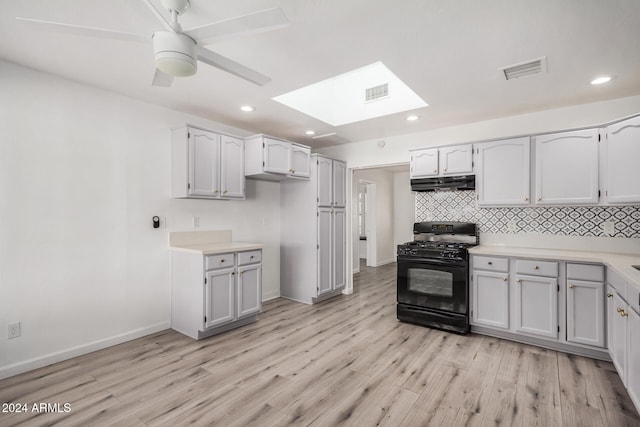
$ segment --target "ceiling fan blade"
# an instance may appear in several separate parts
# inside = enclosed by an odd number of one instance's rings
[[[207,64],[230,73],[236,76],[261,86],[272,80],[268,77],[263,75],[245,66],[234,61],[202,47],[198,47],[198,59]]]
[[[99,28],[70,24],[48,21],[26,18],[17,17],[16,20],[36,26],[43,30],[68,34],[74,34],[93,37],[116,39],[140,42],[150,42],[151,38],[148,36],[144,36],[136,34]]]
[[[218,39],[233,35],[258,33],[285,27],[289,25],[289,21],[281,8],[274,8],[237,17],[194,28],[183,33],[197,41],[199,45],[207,45]]]
[[[174,28],[171,24],[157,8],[152,4],[150,0],[144,0],[144,2],[154,15],[161,23],[165,28],[166,30],[174,32],[179,31]]]
[[[173,76],[170,75],[163,72],[156,68],[154,74],[153,78],[152,83],[153,86],[162,87],[167,87],[171,86],[173,80]]]

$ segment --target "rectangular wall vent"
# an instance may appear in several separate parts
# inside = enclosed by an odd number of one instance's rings
[[[536,59],[524,62],[501,68],[500,70],[504,73],[504,77],[508,80],[530,75],[538,74],[546,71],[546,57]]]
[[[389,87],[388,82],[384,84],[380,85],[366,89],[365,94],[365,102],[373,101],[382,98],[389,96]]]

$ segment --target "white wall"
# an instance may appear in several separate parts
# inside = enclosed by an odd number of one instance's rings
[[[368,265],[377,266],[395,261],[395,247],[393,246],[394,238],[393,234],[394,232],[394,183],[393,174],[387,171],[381,170],[356,170],[353,175],[352,190],[352,231],[353,247],[355,248],[359,243],[359,239],[357,227],[357,199],[359,180],[362,179],[368,181],[374,182],[376,190],[373,197],[376,201],[375,212],[369,215],[368,219],[372,219],[376,224],[369,223],[370,227],[375,227],[375,247],[368,255]],[[359,266],[359,261],[357,251],[352,254],[354,266]],[[370,236],[367,236],[369,241]]]
[[[393,193],[394,195],[394,230],[393,234],[394,242],[394,249],[398,245],[413,240],[413,225],[415,221],[415,194],[411,189],[409,172],[393,173],[394,187]]]
[[[170,321],[170,289],[168,231],[192,230],[192,215],[200,216],[200,229],[232,229],[234,240],[264,243],[263,276],[264,297],[279,296],[280,189],[278,183],[247,181],[247,201],[170,200],[170,128],[191,123],[244,136],[246,132],[163,108],[157,107],[0,61],[0,214],[0,377],[166,328]],[[7,324],[18,321],[22,322],[22,337],[6,339]],[[153,229],[150,222],[154,214],[167,218],[167,228]]]
[[[452,127],[441,128],[423,132],[393,136],[383,138],[386,143],[381,149],[378,145],[381,138],[328,147],[317,150],[323,154],[346,161],[349,168],[357,168],[400,164],[409,162],[409,150],[423,147],[438,146],[503,138],[515,136],[566,130],[574,128],[596,126],[625,117],[640,113],[640,96],[636,96],[607,101],[502,118]]]

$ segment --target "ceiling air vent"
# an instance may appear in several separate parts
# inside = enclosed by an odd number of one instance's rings
[[[374,101],[389,96],[389,87],[388,82],[384,84],[373,87],[369,88],[365,89],[365,102]]]
[[[509,80],[525,76],[537,74],[544,72],[546,72],[546,57],[542,57],[537,59],[524,62],[501,68],[500,70],[504,73],[506,80]]]

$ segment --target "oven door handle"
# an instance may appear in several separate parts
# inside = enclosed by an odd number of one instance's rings
[[[458,266],[463,267],[466,265],[466,261],[462,260],[455,260],[425,259],[424,258],[418,259],[414,257],[406,257],[398,256],[398,262],[402,261],[407,262],[418,263],[426,265],[445,266]]]

